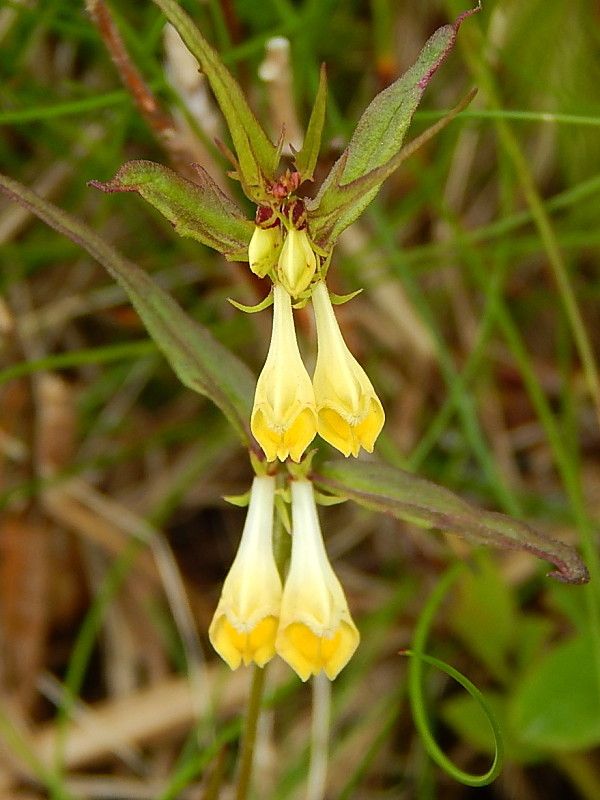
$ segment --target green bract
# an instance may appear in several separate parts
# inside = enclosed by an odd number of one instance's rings
[[[190,237],[219,251],[230,260],[247,260],[249,243],[254,229],[253,223],[243,217],[237,206],[222,192],[201,165],[194,165],[198,175],[197,182],[192,182],[161,165],[148,161],[133,161],[125,164],[111,181],[104,183],[92,180],[90,184],[106,192],[120,192],[135,191],[156,208],[173,224],[177,233],[184,237]]]
[[[429,80],[452,48],[462,21],[475,10],[460,15],[454,24],[442,26],[427,42],[414,65],[394,83],[375,97],[362,116],[348,145],[325,179],[314,200],[304,198],[309,234],[323,256],[322,275],[326,271],[333,246],[342,231],[356,219],[373,199],[384,181],[410,154],[401,149],[406,132]],[[278,216],[283,216],[285,203],[301,195],[296,191],[303,182],[312,180],[319,153],[325,117],[327,88],[325,69],[321,69],[319,86],[302,148],[294,157],[294,170],[283,173],[279,165],[284,131],[276,146],[271,142],[251,110],[237,82],[185,12],[172,0],[154,0],[178,32],[208,80],[228,126],[234,153],[221,145],[236,169],[230,175],[238,180],[248,200]],[[170,220],[180,235],[189,236],[215,249],[231,260],[248,260],[247,248],[252,235],[252,224],[242,217],[238,209],[219,189],[200,166],[195,185],[164,167],[147,162],[131,162],[123,167],[111,182],[92,184],[105,191],[136,191]],[[452,114],[431,129],[431,136],[452,118]]]

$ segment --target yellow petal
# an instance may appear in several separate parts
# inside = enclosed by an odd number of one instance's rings
[[[289,456],[295,461],[299,461],[306,448],[315,436],[317,427],[317,416],[312,383],[302,361],[298,347],[294,327],[290,296],[280,284],[274,284],[274,310],[272,336],[268,355],[257,384],[251,420],[251,430],[270,462],[276,459],[284,460]]]
[[[371,453],[385,420],[383,408],[367,375],[348,349],[344,341],[336,319],[326,286],[322,281],[315,285],[312,297],[318,338],[318,353],[313,382],[318,418],[318,434],[346,456],[351,454],[357,456],[361,447]]]
[[[253,661],[261,668],[275,653],[275,643],[282,591],[281,580],[275,563],[272,546],[273,517],[275,478],[268,476],[254,478],[246,521],[237,553],[223,586],[220,600],[209,629],[209,638],[214,648],[233,670],[242,663],[247,664]]]
[[[277,653],[295,670],[303,681],[323,670],[330,679],[335,678],[354,653],[360,638],[349,612],[344,592],[328,560],[319,525],[312,484],[304,479],[292,482],[292,549],[289,572],[285,582],[281,606],[279,628],[275,645]]]
[[[236,669],[242,662],[247,665],[254,661],[259,667],[263,667],[275,654],[274,644],[278,625],[278,618],[274,616],[265,617],[249,631],[237,629],[229,620],[226,615],[219,615],[211,629],[210,638],[214,648],[232,669]]]

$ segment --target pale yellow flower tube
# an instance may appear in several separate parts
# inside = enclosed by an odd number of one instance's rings
[[[312,484],[306,480],[292,481],[292,548],[289,572],[285,582],[280,614],[280,621],[275,645],[277,653],[289,664],[304,681],[323,670],[330,679],[334,679],[352,656],[359,643],[359,633],[350,615],[343,589],[332,568],[327,556],[319,524]]]
[[[281,580],[274,559],[272,542],[275,482],[275,477],[265,476],[254,478],[248,512],[238,551],[223,586],[221,597],[209,629],[209,638],[214,648],[233,670],[243,663],[247,665],[253,661],[261,667],[275,655],[275,642],[282,592]]]
[[[369,453],[373,450],[374,444],[383,426],[385,417],[382,405],[367,375],[348,349],[340,331],[325,282],[318,282],[315,287],[312,296],[318,339],[318,353],[313,382],[318,418],[318,434],[346,456],[357,456],[362,445]]]
[[[317,420],[313,387],[300,355],[295,333],[290,296],[282,285],[274,284],[274,304],[272,336],[268,354],[264,367],[258,379],[251,419],[251,430],[270,462],[278,458],[283,461],[289,456],[297,463],[316,434]]]

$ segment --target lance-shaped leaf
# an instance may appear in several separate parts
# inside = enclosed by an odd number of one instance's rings
[[[435,528],[461,536],[475,543],[508,549],[524,550],[553,563],[557,569],[548,575],[562,581],[577,584],[586,583],[589,579],[587,568],[574,548],[537,532],[524,523],[505,515],[476,508],[445,488],[389,465],[357,461],[337,461],[324,463],[313,478],[320,486],[338,496],[350,499],[369,509],[388,514],[425,528]]]
[[[364,112],[346,149],[323,183],[317,196],[307,206],[317,220],[322,207],[331,209],[338,205],[341,218],[342,230],[358,217],[375,196],[382,181],[372,187],[356,200],[350,209],[345,208],[345,200],[340,194],[340,187],[351,182],[384,165],[400,150],[406,132],[430,79],[451,50],[463,20],[479,8],[461,14],[454,23],[441,27],[428,40],[414,65],[396,81],[376,96]]]
[[[258,204],[262,203],[265,198],[262,175],[269,179],[273,178],[279,161],[280,149],[272,144],[251,110],[238,83],[224,65],[216,52],[205,39],[184,10],[173,0],[153,0],[177,31],[193,56],[197,59],[210,84],[222,112],[227,122],[238,159],[238,176],[248,197]]]
[[[454,109],[402,149],[383,165],[350,182],[339,185],[335,195],[330,194],[322,199],[317,212],[312,211],[312,201],[307,201],[309,228],[312,238],[327,254],[331,251],[339,235],[362,211],[364,198],[372,191],[377,190],[384,180],[388,177],[423,144],[434,136],[468,105],[476,94],[476,90],[471,90]],[[341,174],[345,163],[343,158],[333,167]]]
[[[189,318],[173,298],[156,284],[144,271],[124,258],[83,223],[41,198],[32,191],[11,178],[0,175],[0,190],[55,229],[80,245],[112,275],[126,292],[152,338],[169,362],[182,383],[212,400],[228,418],[244,443],[251,441],[248,430],[255,379],[248,368],[213,336],[210,331]]]
[[[248,245],[255,227],[253,223],[242,215],[238,207],[223,193],[204,169],[199,165],[194,165],[198,173],[198,183],[189,181],[167,168],[152,161],[130,161],[121,167],[113,179],[106,183],[91,180],[88,184],[107,192],[137,192],[167,218],[174,226],[177,233],[182,236],[192,238],[220,252],[230,260],[248,260]]]
[[[327,100],[327,79],[325,66],[321,65],[319,86],[301,150],[297,153],[294,159],[296,169],[301,174],[301,181],[312,180],[320,150],[322,134],[325,119]]]

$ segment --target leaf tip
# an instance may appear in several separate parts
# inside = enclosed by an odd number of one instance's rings
[[[583,561],[577,556],[571,564],[562,563],[556,564],[557,569],[553,570],[546,574],[546,577],[552,578],[561,582],[573,585],[582,585],[587,584],[590,580],[589,572]]]

